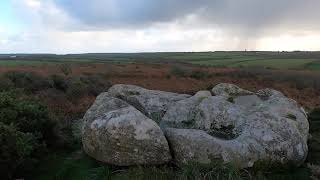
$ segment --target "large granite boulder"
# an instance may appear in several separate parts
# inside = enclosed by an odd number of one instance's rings
[[[127,85],[115,85],[106,93],[100,95],[84,117],[84,124],[82,132],[83,146],[87,153],[98,160],[112,164],[124,166],[131,165],[139,165],[160,164],[168,162],[172,156],[178,165],[192,161],[203,163],[209,163],[215,161],[234,162],[243,167],[252,167],[256,162],[278,163],[287,164],[292,163],[298,165],[304,162],[308,151],[307,143],[309,128],[306,113],[295,101],[286,97],[280,92],[270,89],[264,89],[254,93],[231,84],[219,84],[210,91],[200,91],[193,96],[145,89],[137,86]],[[160,115],[154,119],[155,114]]]
[[[122,100],[117,98],[112,97],[107,93],[103,93],[97,97],[95,102],[85,115],[83,121],[82,137],[83,147],[87,154],[100,161],[110,164],[121,166],[155,164],[164,164],[171,160],[171,157],[168,144],[164,135],[159,126],[152,120],[147,117],[135,108]]]
[[[109,95],[115,97],[122,99],[128,103],[132,105],[150,118],[154,119],[158,123],[160,122],[162,117],[167,110],[169,106],[170,106],[176,102],[190,97],[190,95],[184,94],[180,94],[168,92],[153,90],[149,90],[138,86],[132,85],[119,84],[111,87],[108,91]]]
[[[166,136],[172,150],[173,156],[178,163],[185,163],[189,161],[194,161],[206,163],[220,159],[226,162],[236,162],[243,167],[252,167],[256,161],[265,161],[285,164],[289,163],[300,164],[305,160],[308,151],[307,142],[309,126],[305,112],[295,101],[287,98],[281,93],[277,91],[269,89],[260,90],[255,94],[232,85],[226,84],[221,84],[213,89],[215,96],[198,99],[194,97],[178,102],[170,108],[164,116],[161,127],[165,127]]]

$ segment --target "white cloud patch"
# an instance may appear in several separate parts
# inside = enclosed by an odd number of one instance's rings
[[[35,9],[39,9],[41,6],[41,2],[38,0],[24,0],[24,3],[29,7]]]

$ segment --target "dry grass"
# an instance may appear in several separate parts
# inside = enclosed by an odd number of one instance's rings
[[[320,107],[320,91],[314,83],[319,81],[320,77],[320,73],[312,71],[295,71],[291,70],[285,71],[280,71],[260,69],[250,69],[250,70],[227,68],[202,67],[183,64],[174,65],[170,64],[98,64],[75,64],[71,65],[72,73],[67,77],[74,77],[82,75],[95,74],[99,74],[112,84],[122,83],[138,85],[146,88],[183,93],[194,93],[197,91],[202,90],[221,82],[234,83],[246,89],[253,91],[264,88],[273,88],[282,92],[289,97],[296,100],[302,105],[308,109]],[[28,66],[0,67],[0,73],[11,71],[21,71],[34,72],[43,76],[48,76],[54,74],[64,75],[58,65],[44,65],[42,66]],[[173,66],[188,70],[189,74],[184,76],[177,76],[171,72]],[[193,77],[191,72],[205,72],[206,76]]]

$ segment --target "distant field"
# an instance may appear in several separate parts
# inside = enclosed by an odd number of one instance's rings
[[[103,63],[112,62],[121,63],[144,62],[176,63],[186,63],[202,65],[225,67],[257,67],[255,66],[277,69],[296,69],[303,70],[307,69],[312,70],[320,70],[320,52],[244,52],[173,52],[151,53],[112,53],[90,54],[77,54],[63,55],[41,54],[19,54],[12,58],[12,55],[0,55],[0,65],[4,66],[29,65],[38,65],[54,63]]]
[[[268,59],[264,60],[257,60],[240,62],[233,64],[235,65],[230,65],[235,67],[244,66],[246,67],[251,66],[261,66],[273,68],[278,69],[302,69],[308,64],[314,62],[314,60],[304,59]]]
[[[307,64],[306,68],[309,69],[316,70],[320,70],[320,61],[318,60],[319,61],[314,61],[311,63]]]
[[[0,60],[0,65],[3,66],[12,66],[27,65],[33,66],[34,65],[39,65],[50,64],[54,62],[48,62],[38,61],[22,60]]]
[[[196,58],[195,53],[192,57],[186,56],[187,57],[180,56],[176,56],[175,58],[194,64],[214,66],[235,67],[263,67],[277,69],[303,69],[320,70],[320,56],[317,54],[301,54],[279,53],[248,53],[242,52],[244,53],[234,53],[212,53],[211,56],[208,53],[206,57],[198,53],[198,58]]]
[[[52,64],[52,65],[56,64],[69,63],[83,64],[98,63],[116,62],[121,63],[128,63],[131,61],[107,61],[95,60],[77,59],[65,59],[60,60],[0,60],[0,66],[35,66],[48,65]]]
[[[320,65],[320,62],[319,64],[315,64],[311,66],[312,63],[316,63],[317,60],[305,59],[271,59],[251,60],[242,60],[233,59],[229,60],[220,60],[196,61],[192,62],[193,64],[208,65],[218,66],[235,67],[264,67],[276,69],[312,69],[317,70],[317,66],[315,65]]]

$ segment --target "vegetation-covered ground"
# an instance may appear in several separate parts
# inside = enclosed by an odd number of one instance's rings
[[[225,52],[222,51],[218,52],[173,52],[151,53],[124,53],[76,54],[65,55],[43,54],[27,54],[5,55],[0,55],[0,65],[41,65],[49,63],[94,63],[117,62],[125,63],[136,62],[161,62],[159,63],[167,62],[174,63],[172,62],[187,63],[223,67],[246,67],[257,66],[275,69],[297,69],[302,70],[306,69],[315,70],[319,70],[320,58],[320,52],[241,52]]]
[[[186,63],[195,60],[197,56],[200,61],[213,57],[210,53],[163,53],[159,54],[144,54],[143,58],[154,60],[150,62],[132,62],[143,54],[137,54],[133,57],[126,54],[113,54],[108,56],[116,56],[118,61],[124,58],[126,63],[107,63],[104,55],[97,54],[94,60],[92,55],[78,57],[74,55],[67,58],[65,62],[55,56],[48,62],[37,64],[28,64],[31,61],[40,61],[41,56],[34,60],[28,56],[23,62],[28,62],[26,64],[0,65],[0,147],[0,175],[2,179],[13,178],[38,179],[193,179],[310,179],[312,175],[319,175],[320,153],[320,119],[319,115],[320,101],[320,71],[295,68],[299,66],[308,67],[299,63],[291,67],[277,68],[250,66],[252,67],[241,66],[241,68],[198,66]],[[252,169],[240,170],[230,164],[226,165],[219,163],[205,166],[197,164],[191,164],[179,168],[172,164],[154,167],[113,167],[98,162],[88,157],[82,152],[79,137],[79,122],[98,94],[106,90],[113,84],[121,83],[134,84],[148,88],[183,93],[193,94],[199,90],[208,89],[221,82],[233,83],[253,91],[264,88],[273,88],[296,100],[306,108],[309,113],[311,138],[309,144],[309,155],[306,163],[300,167],[281,168],[268,165],[259,165]],[[307,64],[311,66],[317,66],[317,62],[311,61],[316,56],[312,54]],[[156,63],[160,55],[166,58],[164,63]],[[230,56],[245,56],[241,53],[233,52]],[[214,56],[226,56],[224,51]],[[294,54],[298,59],[305,59],[299,55]],[[284,59],[290,59],[289,54]],[[309,58],[308,54],[304,54],[306,58]],[[182,64],[178,59],[183,59]]]

